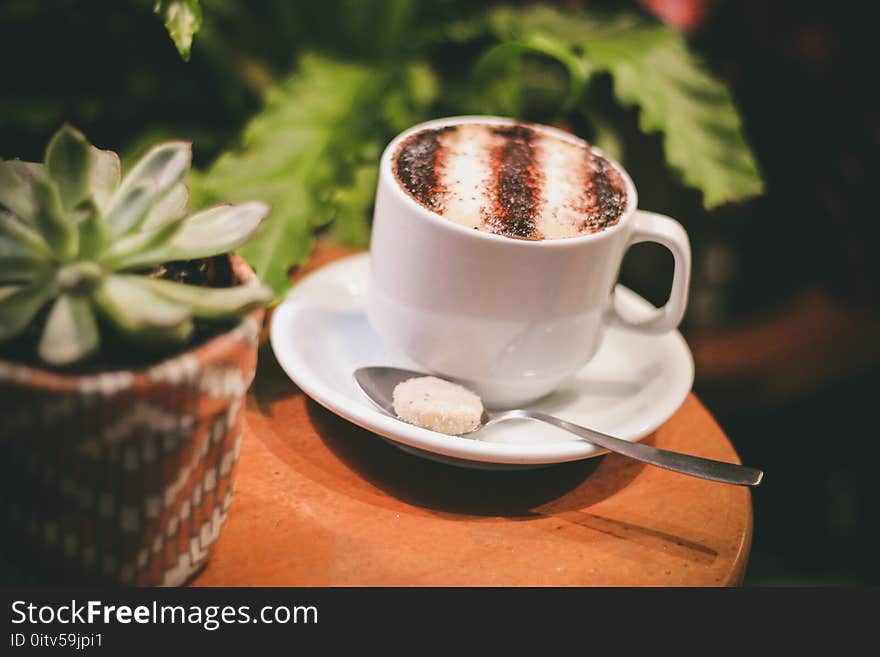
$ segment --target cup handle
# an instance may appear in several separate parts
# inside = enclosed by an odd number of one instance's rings
[[[691,255],[689,239],[685,230],[676,220],[661,214],[637,210],[633,217],[635,227],[626,248],[641,242],[657,242],[670,250],[674,259],[674,271],[670,294],[667,303],[648,318],[637,319],[629,317],[622,313],[613,292],[610,307],[610,319],[611,323],[649,333],[663,333],[676,328],[681,321],[686,310],[691,269]]]

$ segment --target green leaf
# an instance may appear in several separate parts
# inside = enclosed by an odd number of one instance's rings
[[[93,297],[104,317],[118,330],[124,335],[149,342],[183,342],[192,334],[193,326],[189,311],[184,307],[164,299],[151,290],[144,277],[128,275],[112,275],[107,277],[93,293]]]
[[[396,62],[370,65],[350,62],[312,53],[301,56],[298,71],[269,93],[264,108],[253,118],[244,131],[242,148],[222,155],[207,172],[194,175],[189,179],[198,204],[259,197],[272,205],[272,213],[252,239],[238,250],[279,297],[289,286],[288,269],[306,260],[314,243],[314,230],[337,214],[334,204],[335,190],[354,184],[361,166],[377,167],[380,149],[397,131],[427,117],[426,110],[438,95],[437,84],[429,67],[419,60],[403,66]],[[345,213],[361,212],[364,228],[372,195],[357,194],[359,210],[350,202]]]
[[[145,254],[153,254],[145,259],[155,265],[168,261],[161,259],[165,253],[155,254],[157,250],[167,243],[180,228],[180,222],[175,222],[153,229],[136,231],[115,241],[99,258],[100,264],[110,270],[117,271],[140,268],[148,265],[138,264],[145,258]],[[157,262],[153,263],[152,258],[161,258]]]
[[[252,201],[231,205],[223,205],[212,207],[192,215],[183,221],[180,230],[172,237],[166,247],[173,254],[172,260],[202,258],[232,251],[239,247],[251,237],[269,213],[271,208],[263,202]]]
[[[335,212],[332,225],[330,231],[330,235],[334,242],[345,246],[364,247],[368,246],[370,235],[370,228],[365,218],[366,209],[372,205],[375,193],[378,176],[378,168],[373,162],[361,166],[355,171],[353,185],[338,188],[331,199]]]
[[[754,158],[744,138],[740,119],[728,90],[708,72],[698,57],[689,50],[683,37],[671,28],[627,15],[602,20],[582,12],[562,12],[545,6],[519,11],[505,9],[494,12],[493,29],[502,39],[529,41],[539,37],[569,51],[572,55],[582,58],[591,72],[608,72],[612,77],[615,96],[624,105],[640,108],[640,128],[645,133],[663,132],[666,161],[681,173],[685,183],[702,191],[706,208],[759,195],[763,190],[763,182]]]
[[[106,217],[105,222],[112,237],[116,239],[136,230],[144,221],[157,199],[156,187],[148,182],[128,190],[124,197],[114,204],[112,209]]]
[[[186,307],[194,316],[206,319],[222,319],[235,317],[267,304],[272,300],[273,296],[271,289],[265,286],[248,284],[225,288],[214,288],[191,285],[160,279],[144,279],[151,290],[163,298]]]
[[[0,232],[0,266],[5,259],[14,258],[30,258],[35,259],[35,253],[30,247],[18,240],[6,236]]]
[[[624,153],[623,138],[611,120],[601,112],[592,110],[582,112],[592,127],[593,135],[591,143],[597,147],[606,155],[610,158],[617,161],[621,161]]]
[[[89,182],[90,191],[95,202],[103,214],[108,208],[109,202],[119,185],[121,178],[121,165],[119,156],[114,151],[102,150],[91,146],[91,174]]]
[[[91,176],[92,158],[91,147],[82,133],[66,124],[54,134],[48,146],[45,157],[46,170],[57,186],[63,208],[68,211],[88,195]]]
[[[0,238],[0,283],[5,284],[13,283],[18,284],[45,278],[49,272],[49,267],[46,262],[35,258],[31,254],[17,255],[10,255],[9,242],[3,238]]]
[[[0,297],[0,342],[16,337],[28,326],[39,311],[49,299],[51,293],[50,288],[42,279],[25,285],[4,288],[4,292]]]
[[[173,186],[151,209],[141,225],[142,230],[156,229],[183,218],[187,212],[189,197],[189,191],[186,184],[181,182]]]
[[[639,123],[642,131],[648,133],[660,131],[664,132],[664,148],[667,161],[682,173],[684,182],[703,191],[704,203],[707,208],[761,194],[763,190],[763,183],[756,163],[742,133],[740,120],[727,89],[707,73],[697,59],[689,53],[681,36],[666,26],[644,29],[625,56],[615,50],[617,44],[603,52],[600,46],[593,47],[592,55],[613,74],[615,94],[624,105],[638,105],[641,110]]]
[[[90,261],[79,260],[56,269],[53,273],[52,282],[59,291],[68,291],[83,287],[89,288],[99,282],[105,274],[105,270],[101,266],[94,262]]]
[[[400,71],[392,70],[393,75],[389,85],[375,101],[384,124],[370,134],[364,133],[364,137],[376,140],[375,147],[377,160],[388,139],[427,117],[425,112],[437,99],[440,94],[440,83],[431,67],[425,62],[417,60],[411,62]],[[381,128],[387,126],[385,135]],[[368,108],[367,112],[376,110]],[[370,143],[367,148],[374,147]]]
[[[34,223],[43,238],[51,248],[55,256],[63,262],[72,258],[76,255],[78,238],[76,229],[67,221],[57,186],[49,179],[37,178],[34,183],[33,188],[36,205],[34,217]]]
[[[262,202],[249,202],[235,205],[225,205],[213,207],[195,214],[180,222],[144,234],[157,234],[166,229],[176,228],[168,239],[152,248],[131,252],[128,256],[119,258],[116,262],[119,269],[141,268],[160,264],[166,262],[207,257],[229,252],[237,248],[252,236],[268,213],[270,208]]]
[[[353,123],[363,120],[357,115],[362,108],[361,96],[370,92],[375,82],[369,67],[312,54],[302,57],[298,71],[270,93],[262,111],[254,117],[244,131],[243,150],[222,155],[205,175],[192,180],[194,192],[209,203],[222,199],[260,198],[272,204],[273,213],[249,243],[239,251],[254,268],[258,275],[280,295],[289,286],[288,269],[308,257],[313,243],[313,227],[326,212],[320,206],[319,196],[328,188],[334,177],[333,149],[343,136],[353,136]],[[350,139],[350,147],[357,147],[356,139]]]
[[[37,180],[45,177],[45,170],[42,164],[10,160],[0,162],[0,204],[21,219],[27,222],[32,222],[36,213],[37,203],[34,190],[34,186]]]
[[[202,19],[201,9],[198,0],[157,0],[154,6],[154,13],[163,17],[165,26],[183,60],[189,61],[193,37],[200,30]]]
[[[46,277],[50,268],[49,253],[48,248],[39,236],[10,213],[0,209],[0,283],[23,283]]]
[[[40,258],[47,261],[53,257],[52,251],[41,235],[31,226],[23,222],[15,214],[0,210],[0,238],[16,243],[20,247]]]
[[[322,211],[309,196],[309,190],[305,184],[296,184],[291,181],[291,191],[300,190],[302,202],[294,204],[285,199],[273,205],[273,212],[283,213],[287,220],[267,221],[250,242],[239,248],[239,254],[249,262],[260,278],[274,290],[277,299],[290,285],[288,272],[291,268],[305,261],[311,253],[315,240],[311,220]]]
[[[43,361],[54,366],[65,366],[83,359],[95,351],[99,345],[99,333],[92,306],[88,299],[78,295],[62,294],[56,299],[49,313],[38,347],[38,353]]]
[[[77,208],[72,215],[75,219],[78,235],[78,258],[82,260],[90,260],[95,258],[103,251],[107,237],[107,227],[96,203],[92,197]]]
[[[18,292],[23,286],[20,284],[2,284],[0,287],[0,302]]]
[[[499,88],[494,82],[498,81],[503,84],[508,82],[504,77],[504,72],[512,67],[518,77],[522,77],[522,72],[518,60],[525,55],[537,55],[550,58],[557,61],[564,66],[569,78],[568,88],[560,104],[560,111],[565,112],[572,110],[582,94],[591,72],[588,64],[585,60],[574,55],[569,48],[556,39],[537,33],[517,41],[506,41],[487,51],[478,61],[474,72],[477,79],[483,81],[487,88],[498,94]],[[518,89],[508,89],[516,95],[522,92]],[[518,99],[508,104],[522,106]],[[508,88],[514,86],[507,83]]]
[[[110,229],[111,236],[120,236],[138,228],[147,217],[149,210],[177,185],[189,169],[191,161],[191,144],[184,142],[166,142],[150,149],[124,178],[109,203],[106,215],[106,221]]]

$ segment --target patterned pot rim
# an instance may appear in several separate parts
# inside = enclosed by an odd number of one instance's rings
[[[235,326],[191,348],[138,369],[117,369],[82,375],[72,374],[63,374],[36,367],[0,360],[0,381],[12,382],[30,389],[42,389],[56,393],[96,390],[108,391],[146,385],[162,372],[191,361],[194,355],[200,363],[211,363],[225,359],[243,348],[240,336],[252,332],[253,326],[260,327],[266,312],[264,308],[257,308],[241,319]],[[229,253],[230,263],[235,277],[243,283],[248,283],[257,275],[242,257],[235,253]]]

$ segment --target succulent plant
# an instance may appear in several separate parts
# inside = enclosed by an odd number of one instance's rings
[[[249,239],[269,211],[268,206],[260,202],[215,206],[187,216],[188,191],[182,180],[191,164],[191,144],[184,142],[166,142],[151,148],[123,178],[118,154],[93,147],[79,131],[65,125],[50,140],[43,165],[15,160],[0,161],[0,343],[20,335],[48,307],[37,348],[40,358],[51,366],[65,366],[86,358],[100,349],[99,319],[124,337],[144,343],[185,343],[193,334],[195,318],[217,320],[236,317],[270,301],[272,292],[257,282],[226,288],[190,285],[147,275],[152,267],[169,262],[209,257],[231,251]]]

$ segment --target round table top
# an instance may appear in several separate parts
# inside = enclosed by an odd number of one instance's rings
[[[255,383],[248,396],[245,431],[236,472],[235,493],[229,516],[205,569],[192,582],[198,586],[655,586],[694,586],[735,585],[742,580],[752,537],[752,509],[749,489],[689,477],[613,455],[536,469],[515,471],[479,471],[448,466],[406,454],[371,433],[345,421],[307,398],[280,370],[268,345],[263,347]],[[730,442],[703,405],[692,394],[673,417],[643,442],[664,448],[731,462],[740,462]]]

